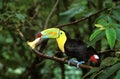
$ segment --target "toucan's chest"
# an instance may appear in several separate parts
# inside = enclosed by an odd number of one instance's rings
[[[86,44],[81,41],[77,40],[72,40],[74,39],[66,41],[64,48],[65,48],[65,52],[67,56],[74,57],[80,60],[84,60],[82,59],[87,58],[89,57],[88,51],[87,53],[87,48]]]

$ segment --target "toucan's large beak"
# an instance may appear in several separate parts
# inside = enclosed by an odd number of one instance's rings
[[[27,44],[33,49],[35,49],[35,47],[39,41],[40,39],[41,38],[36,38],[35,40],[31,42],[27,41]]]
[[[41,36],[36,38],[35,40],[31,42],[27,42],[28,45],[33,49],[35,49],[35,47],[37,44],[45,39],[50,38],[58,38],[59,36],[59,31],[61,31],[57,28],[52,28],[44,30],[41,32],[40,31],[41,35]]]
[[[59,31],[61,31],[57,28],[52,28],[44,30],[40,33],[42,34],[41,38],[58,38],[59,36]]]
[[[36,45],[38,45],[42,43],[42,42],[46,40],[42,38],[36,38],[35,40],[31,42],[27,41],[27,44],[33,49],[35,49]]]

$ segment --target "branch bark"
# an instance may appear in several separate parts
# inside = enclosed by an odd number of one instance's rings
[[[70,23],[58,25],[55,27],[60,28],[61,28],[65,26],[69,26],[83,21],[89,18],[101,13],[102,12],[106,10],[107,10],[107,8],[103,8],[105,9],[102,9],[92,14],[91,15],[80,19],[72,22]]]
[[[64,64],[68,64],[68,60],[63,59],[65,58],[60,58],[53,56],[49,56],[44,54],[40,52],[35,49],[33,49],[33,51],[38,57],[42,57],[43,58],[52,60],[63,63]],[[80,65],[79,66],[79,67],[89,69],[93,68],[93,67],[88,65],[82,64]],[[71,66],[77,66],[77,63],[73,62],[75,63],[71,63]]]
[[[45,23],[44,29],[46,29],[48,25],[48,23],[50,19],[50,18],[52,15],[59,2],[59,0],[57,0],[51,11],[48,16]]]
[[[64,64],[68,64],[68,60],[66,60],[63,58],[59,58],[54,56],[50,56],[42,53],[35,49],[33,49],[33,52],[39,57],[41,57],[47,59],[53,60],[57,62],[63,63]],[[98,51],[98,53],[104,53],[113,52],[120,51],[120,49],[112,49],[114,50],[110,50]],[[80,65],[79,66],[79,67],[89,69],[93,68],[93,67],[88,65],[82,64]],[[77,66],[77,63],[73,62],[75,63],[71,63],[71,66]]]
[[[98,51],[98,53],[103,53],[114,52],[120,51],[120,49],[114,49],[110,50]]]

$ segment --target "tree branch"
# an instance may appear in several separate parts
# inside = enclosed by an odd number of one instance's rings
[[[103,53],[114,52],[120,51],[120,49],[114,49],[110,50],[98,51],[98,53]]]
[[[33,51],[38,57],[42,57],[43,58],[52,60],[63,63],[63,64],[67,64],[68,62],[68,61],[62,58],[58,58],[53,56],[49,56],[42,53],[35,49]],[[98,53],[102,53],[113,52],[120,51],[120,49],[112,49],[114,50],[110,50],[98,51]],[[94,67],[90,66],[87,65],[82,64],[80,64],[82,65],[78,65],[82,68],[90,69]],[[23,32],[18,33],[20,32],[17,30],[18,34],[19,33],[21,37],[21,38],[25,38],[24,37],[23,33],[22,36],[20,33],[21,33]],[[77,66],[77,63],[71,63],[72,66]]]
[[[45,30],[47,28],[49,20],[50,20],[50,18],[52,15],[59,2],[59,0],[57,0],[51,11],[46,20],[44,28]]]
[[[64,64],[68,64],[68,60],[63,59],[65,58],[60,58],[53,56],[46,55],[42,53],[35,49],[32,51],[39,57],[41,57],[47,59],[53,60],[57,62],[60,62]],[[110,50],[98,51],[98,53],[104,53],[113,52],[120,51],[120,49],[112,49],[114,50]],[[82,64],[80,65],[79,66],[79,67],[89,69],[93,68],[93,67],[88,65]],[[75,63],[71,63],[71,66],[77,66],[77,63],[73,62]]]
[[[62,58],[60,58],[53,56],[49,56],[44,54],[40,52],[35,49],[33,51],[38,57],[42,57],[43,58],[52,60],[63,63],[63,64],[67,64],[68,62],[68,61]],[[94,67],[90,66],[87,65],[82,64],[80,64],[82,65],[78,65],[82,68],[90,69]],[[77,66],[77,63],[71,63],[71,66]]]
[[[70,23],[58,25],[55,27],[60,28],[66,26],[72,25],[78,23],[87,19],[101,13],[102,12],[106,10],[107,10],[107,8],[103,8],[105,9],[102,9],[92,14],[91,15],[80,19],[72,22]]]

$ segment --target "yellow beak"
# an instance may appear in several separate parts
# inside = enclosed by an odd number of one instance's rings
[[[39,38],[35,39],[35,40],[31,42],[27,41],[27,44],[33,49],[35,49],[36,44],[39,42],[40,38]]]
[[[44,30],[41,32],[39,32],[43,35],[40,37],[35,39],[34,41],[30,42],[28,40],[27,44],[33,49],[35,49],[35,48],[38,42],[39,43],[42,39],[53,38],[58,38],[59,36],[59,31],[61,31],[57,28],[51,28],[49,29]]]
[[[57,28],[51,28],[44,30],[40,33],[42,34],[41,38],[58,38],[59,36],[59,31],[61,31]]]

